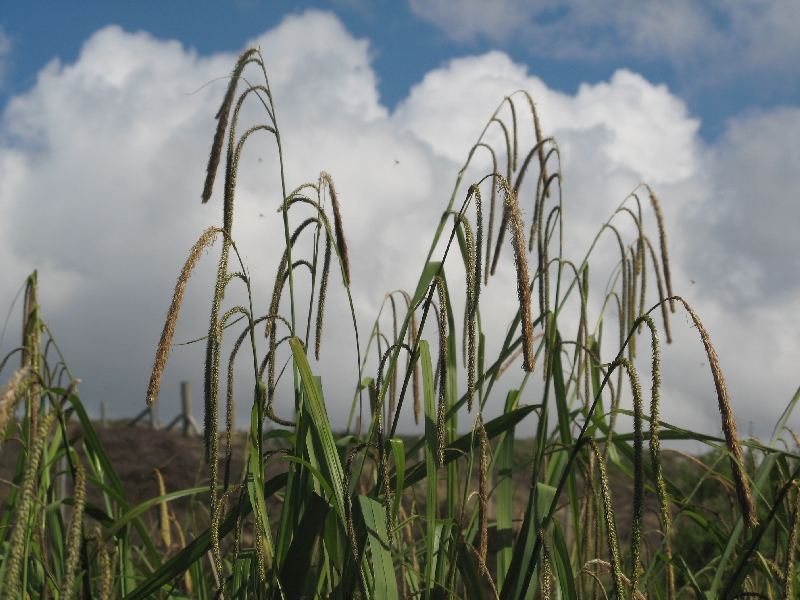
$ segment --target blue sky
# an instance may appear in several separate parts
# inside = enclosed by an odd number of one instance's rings
[[[531,41],[528,32],[499,22],[496,31],[445,20],[436,10],[413,9],[413,2],[381,0],[351,0],[274,2],[247,0],[227,3],[208,1],[90,2],[79,0],[67,3],[38,1],[32,11],[30,3],[6,2],[0,22],[10,42],[1,101],[32,86],[39,70],[55,56],[66,62],[75,61],[85,40],[96,30],[113,23],[130,32],[144,30],[161,39],[175,39],[205,55],[239,49],[242,42],[278,25],[285,15],[311,8],[333,11],[354,36],[369,39],[382,102],[392,109],[427,72],[452,58],[501,48],[515,61],[526,65],[551,88],[574,94],[580,83],[594,83],[608,79],[621,66],[641,74],[652,83],[664,83],[687,103],[691,114],[701,119],[700,135],[710,142],[723,133],[726,120],[742,112],[800,103],[800,62],[791,59],[795,44],[779,47],[784,42],[766,27],[760,32],[742,31],[736,18],[767,21],[769,9],[785,4],[786,14],[775,17],[790,20],[798,15],[788,2],[668,2],[663,5],[679,19],[704,25],[694,35],[721,39],[700,50],[693,36],[680,51],[632,39],[625,27],[636,27],[636,23],[614,23],[613,13],[632,10],[615,2],[599,3],[612,17],[591,27],[591,14],[553,34],[546,49]],[[557,26],[581,11],[581,2],[547,3],[506,0],[493,3],[514,17],[515,11],[534,26]],[[750,65],[741,46],[747,46],[752,54],[769,45],[784,53],[786,60],[770,60]],[[572,36],[585,36],[581,50],[559,50]],[[459,9],[446,2],[430,2],[457,13]],[[463,2],[465,13],[474,7],[472,2]],[[679,21],[678,30],[692,29],[689,25]],[[800,34],[796,24],[790,24],[790,32]],[[643,36],[652,35],[643,27]]]
[[[139,412],[165,312],[186,253],[203,230],[220,220],[218,201],[201,206],[198,199],[216,111],[236,55],[250,43],[262,46],[281,124],[289,187],[316,179],[324,169],[336,180],[353,258],[353,296],[362,333],[371,327],[386,290],[414,287],[432,233],[469,148],[504,95],[526,88],[539,106],[543,129],[559,141],[564,179],[566,250],[575,258],[622,199],[644,180],[659,194],[667,221],[676,292],[691,302],[714,339],[742,428],[766,436],[800,382],[795,375],[800,343],[800,67],[800,3],[777,0],[638,2],[429,0],[272,3],[246,0],[239,2],[5,3],[0,21],[0,310],[7,311],[26,274],[39,269],[44,312],[82,383],[81,391],[90,409],[106,399],[113,415]],[[264,295],[280,251],[280,220],[271,218],[276,186],[273,148],[256,140],[242,170],[234,233],[254,269],[258,291]],[[695,331],[679,315],[673,328],[677,343],[664,349],[664,419],[688,427],[718,430],[715,395]],[[334,427],[342,426],[353,384],[351,355],[324,349],[320,372],[327,383]],[[213,260],[202,262],[189,287],[177,333],[178,342],[202,336],[207,317],[207,292],[214,273]],[[187,346],[174,349],[165,378],[164,419],[178,411],[177,382],[188,378],[200,390],[203,349]],[[488,329],[505,331],[505,309],[513,310],[513,265],[509,259],[485,293],[497,309],[484,317]],[[347,319],[326,323],[329,349],[349,345]],[[340,289],[330,293],[326,314],[350,313]],[[598,248],[600,263],[614,264],[612,246]],[[16,337],[12,318],[3,349]]]

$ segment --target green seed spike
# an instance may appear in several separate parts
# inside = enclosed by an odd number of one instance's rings
[[[513,141],[512,158],[512,171],[516,172],[518,167],[518,130],[516,108],[514,102],[510,97],[506,97],[512,116],[512,137]]]
[[[655,324],[649,316],[644,315],[639,318],[640,322],[646,323],[651,333],[652,365],[652,373],[650,427],[650,438],[649,443],[650,447],[651,463],[655,480],[657,493],[659,499],[661,518],[665,533],[669,534],[671,527],[671,519],[668,501],[668,497],[661,464],[659,432],[660,425],[659,418],[659,406],[660,396],[659,391],[661,382],[660,373],[660,353],[659,340]]]
[[[492,191],[490,199],[490,206],[488,230],[486,237],[487,242],[486,247],[486,254],[484,276],[484,284],[488,284],[490,272],[491,256],[491,245],[495,215],[495,210],[498,180],[497,182],[498,165],[496,153],[492,147],[485,143],[481,143],[476,146],[484,147],[490,151],[492,158]],[[482,231],[482,216],[479,212],[478,226],[479,230],[478,235],[478,248],[482,243],[483,238]],[[480,192],[475,185],[476,191],[476,205],[479,211],[482,210],[480,202]]]
[[[795,547],[797,539],[798,519],[800,515],[800,493],[795,492],[795,502],[789,523],[789,533],[786,546],[785,561],[782,576],[782,600],[791,600],[796,597],[793,592],[795,571],[794,567]]]
[[[109,600],[111,596],[113,584],[111,564],[110,556],[106,547],[99,535],[95,534],[90,537],[96,549],[99,570],[97,586],[97,594],[98,600]]]
[[[538,532],[542,542],[542,574],[540,578],[540,591],[542,600],[551,600],[552,596],[552,584],[553,576],[549,548],[546,539],[546,534],[543,530]]]
[[[480,558],[480,563],[481,571],[488,574],[488,570],[486,566],[488,547],[488,480],[489,452],[490,450],[488,438],[482,419],[479,414],[480,455],[479,488],[478,502],[479,500],[479,541],[478,554]]]
[[[35,372],[40,370],[40,361],[39,356],[41,329],[38,307],[38,274],[36,270],[26,280],[23,304],[22,345],[21,368],[29,367]],[[25,391],[29,426],[29,444],[36,444],[36,425],[39,420],[39,387],[36,382],[32,380]]]
[[[414,361],[413,353],[408,356],[407,368],[411,368],[413,361],[412,383],[414,403],[414,412],[415,424],[419,424],[421,409],[420,378],[420,370],[419,361]],[[409,326],[407,336],[407,342],[410,348],[417,347],[418,329],[416,316],[412,309],[412,298],[406,291],[400,291],[405,300],[407,309],[410,313]]]
[[[345,520],[347,525],[347,535],[354,564],[359,564],[359,553],[352,511],[352,499],[350,493],[350,481],[352,470],[352,464],[359,452],[371,446],[374,447],[374,444],[361,443],[355,447],[348,453],[344,471],[343,483]],[[362,577],[357,577],[362,600],[368,598]]]
[[[492,121],[499,124],[503,131],[504,137],[506,144],[506,150],[507,162],[506,175],[505,177],[507,181],[511,180],[513,172],[512,166],[514,161],[511,138],[506,125],[500,118],[493,118]]]
[[[605,462],[599,448],[594,440],[589,440],[597,460],[600,474],[600,488],[603,505],[603,511],[606,528],[606,535],[615,590],[617,600],[625,600],[623,573],[621,567],[620,552],[612,503],[610,486]]]
[[[5,587],[3,591],[2,600],[19,600],[21,593],[21,573],[23,561],[25,554],[25,541],[31,510],[36,500],[36,488],[38,480],[39,465],[45,443],[47,439],[49,430],[56,416],[55,409],[42,419],[37,431],[36,442],[29,451],[14,516],[14,523],[9,543],[5,576]]]
[[[617,363],[623,365],[628,375],[633,393],[634,421],[634,489],[630,543],[632,563],[632,584],[634,591],[638,589],[640,573],[642,529],[644,506],[644,477],[643,434],[642,427],[643,417],[642,394],[638,375],[632,363],[624,358],[620,358]]]
[[[668,303],[665,301],[666,297],[664,291],[663,281],[658,260],[653,247],[649,239],[645,237],[646,246],[648,248],[656,278],[657,287],[659,296],[659,302],[661,309],[664,328],[668,344],[672,343],[671,331],[670,329]]]
[[[443,279],[438,275],[432,280],[437,289],[439,305],[438,315],[439,335],[439,361],[437,370],[438,374],[438,389],[437,426],[437,465],[440,469],[444,464],[445,430],[445,416],[447,356],[447,299]]]
[[[83,520],[86,490],[85,483],[85,470],[75,455],[75,481],[73,499],[73,509],[67,530],[66,549],[66,556],[64,568],[64,577],[60,588],[59,597],[68,600],[72,598],[76,571],[78,566],[83,540]]]
[[[395,412],[395,408],[397,399],[397,364],[390,374],[389,399],[388,422],[391,422],[391,415]],[[398,329],[397,308],[393,293],[389,294],[388,298],[390,301],[392,312],[392,332],[393,330],[392,344],[398,344]]]
[[[476,290],[480,284],[480,272],[476,264],[477,255],[474,235],[468,219],[465,215],[459,214],[456,221],[461,225],[464,235],[467,254],[467,264],[465,265],[466,281],[465,328],[463,338],[463,348],[468,377],[468,389],[467,393],[468,403],[468,412],[472,411],[475,388],[476,372],[476,300],[477,294]]]
[[[28,387],[35,378],[29,367],[25,366],[15,371],[6,386],[0,399],[0,435],[3,435],[12,421],[16,412],[18,404]],[[0,448],[2,448],[2,444],[5,439],[0,439]]]

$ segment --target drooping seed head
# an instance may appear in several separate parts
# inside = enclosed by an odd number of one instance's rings
[[[339,201],[332,179],[328,173],[323,172],[320,177],[320,182],[326,182],[329,190],[334,217],[334,226],[337,248],[341,257],[345,280],[345,286],[349,286],[351,280],[350,275],[350,267],[348,250],[344,233]]]
[[[535,367],[535,361],[533,343],[533,321],[531,313],[531,307],[530,288],[524,229],[524,225],[516,195],[504,181],[502,187],[505,197],[504,205],[507,213],[512,236],[512,240],[517,278],[517,294],[520,307],[523,353],[523,369],[528,372],[532,372]]]
[[[732,410],[725,380],[720,365],[718,357],[707,332],[699,318],[687,302],[678,295],[671,298],[681,303],[689,314],[700,335],[705,348],[716,389],[722,428],[726,439],[726,446],[730,455],[730,463],[738,501],[743,520],[748,527],[753,528],[758,524],[757,513],[747,477],[743,467],[744,463],[743,451],[739,441],[737,424]]]
[[[217,235],[221,230],[215,227],[210,227],[202,235],[194,245],[177,281],[172,300],[158,346],[146,398],[147,405],[151,405],[156,399],[159,392],[162,374],[166,365],[186,286],[191,274],[200,258],[204,249],[213,245]]]
[[[671,273],[669,265],[669,258],[666,231],[664,224],[664,220],[659,201],[651,189],[649,187],[649,196],[657,219],[664,276],[666,287],[667,296],[673,298],[673,293],[671,281]],[[670,299],[670,308],[672,312],[675,312],[674,300]]]
[[[220,161],[224,139],[224,135],[227,128],[230,113],[239,79],[245,66],[258,51],[256,48],[250,48],[242,53],[239,57],[231,76],[228,87],[221,106],[215,117],[218,122],[210,153],[206,178],[202,195],[202,202],[206,203],[211,197],[217,169]]]

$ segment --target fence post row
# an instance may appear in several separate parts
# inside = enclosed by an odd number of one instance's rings
[[[180,383],[181,397],[181,413],[174,418],[170,423],[162,428],[166,431],[170,431],[176,424],[181,423],[182,432],[184,436],[195,435],[200,435],[200,430],[192,414],[191,405],[190,384],[187,380]],[[128,428],[134,426],[141,420],[147,416],[151,429],[158,429],[162,427],[158,419],[157,405],[157,401],[148,406],[141,412],[127,423]],[[101,420],[104,428],[108,426],[107,411],[107,404],[104,400],[101,404]]]

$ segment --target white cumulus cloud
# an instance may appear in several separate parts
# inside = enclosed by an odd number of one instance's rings
[[[798,74],[794,58],[800,50],[800,5],[790,0],[738,0],[730,2],[719,0],[701,3],[684,0],[629,2],[622,0],[595,2],[584,0],[562,0],[556,3],[537,0],[500,0],[492,2],[477,0],[410,0],[411,9],[419,17],[437,26],[455,40],[469,41],[479,36],[496,43],[519,42],[535,55],[557,59],[602,60],[628,58],[667,60],[691,78],[693,85],[728,83],[741,74],[757,75],[759,71],[791,73],[796,80]]]
[[[676,291],[686,295],[706,321],[724,364],[733,369],[732,395],[745,420],[776,419],[793,383],[785,358],[795,351],[799,324],[790,301],[762,302],[761,278],[738,304],[719,300],[715,291],[726,279],[713,261],[733,248],[755,271],[794,260],[800,245],[789,233],[797,218],[778,204],[799,189],[779,159],[794,148],[793,109],[739,119],[717,147],[703,145],[681,99],[634,73],[621,69],[607,82],[581,86],[575,96],[556,92],[500,52],[455,60],[427,74],[393,113],[380,104],[368,41],[355,39],[333,15],[313,11],[292,17],[255,40],[265,57],[282,140],[287,188],[316,179],[322,169],[332,174],[339,194],[353,268],[353,295],[363,347],[385,291],[413,288],[433,234],[468,150],[503,97],[524,88],[536,101],[545,135],[555,135],[561,151],[565,202],[565,252],[579,261],[600,225],[621,200],[643,180],[652,184],[663,201],[674,255]],[[175,43],[110,27],[93,34],[74,64],[49,63],[29,92],[10,99],[0,122],[0,306],[8,307],[28,271],[39,268],[44,315],[60,341],[90,409],[107,399],[114,415],[131,415],[141,409],[155,348],[176,277],[192,244],[207,226],[221,223],[221,174],[211,202],[201,206],[199,198],[217,110],[234,60],[232,53],[203,57]],[[265,312],[283,244],[280,177],[273,138],[258,131],[245,148],[238,178],[234,236],[253,279],[258,313]],[[716,428],[714,393],[695,333],[679,315],[672,324],[680,343],[665,350],[665,418],[686,425]],[[344,427],[356,378],[349,310],[338,276],[331,279],[321,366],[333,426]],[[205,255],[187,291],[176,342],[201,337],[206,329],[217,249]],[[506,244],[499,274],[487,289],[484,325],[497,346],[515,306],[512,259]],[[200,391],[203,349],[199,345],[174,348],[161,395],[165,417],[177,411],[177,380],[188,379]],[[766,191],[755,204],[742,165],[767,171],[756,189]],[[771,220],[781,235],[769,238],[770,224],[746,229],[739,213]],[[245,108],[240,130],[264,118],[255,102]],[[491,163],[481,155],[464,180],[484,174]],[[607,238],[598,249],[600,259],[614,261],[614,248]],[[524,139],[531,141],[530,119],[523,110],[518,127]],[[751,400],[760,388],[771,397],[754,410]],[[249,403],[249,384],[238,383],[240,404]],[[448,276],[454,290],[463,275],[455,267]],[[488,132],[492,143],[504,143],[498,126]]]

